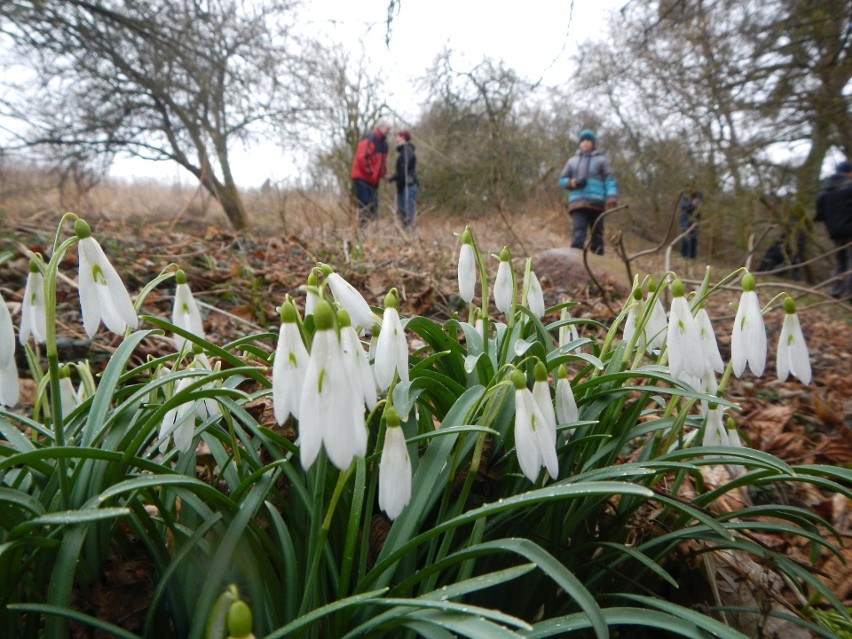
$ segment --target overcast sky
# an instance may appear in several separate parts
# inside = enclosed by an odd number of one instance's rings
[[[572,59],[584,42],[601,36],[610,15],[630,0],[529,0],[525,2],[501,3],[484,0],[399,0],[400,7],[392,22],[389,47],[385,44],[388,0],[305,0],[302,23],[305,29],[360,52],[363,45],[371,67],[384,76],[387,92],[386,101],[395,107],[402,118],[415,121],[425,97],[417,94],[413,81],[422,76],[445,46],[453,50],[459,68],[471,67],[486,57],[504,61],[511,68],[526,78],[554,85],[567,81],[572,73]],[[279,149],[270,146],[235,152],[235,176],[241,186],[258,186],[268,178],[276,181],[292,177],[292,162],[283,157]],[[190,182],[191,176],[176,165],[135,160],[120,160],[113,169],[112,175],[127,177],[157,177]]]

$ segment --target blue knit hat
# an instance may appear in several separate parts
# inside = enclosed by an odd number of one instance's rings
[[[592,130],[586,129],[580,132],[579,139],[580,143],[584,140],[589,140],[594,143],[596,142],[596,138],[595,134]]]
[[[836,165],[836,169],[837,173],[852,173],[852,164],[847,160],[845,160],[840,162]]]

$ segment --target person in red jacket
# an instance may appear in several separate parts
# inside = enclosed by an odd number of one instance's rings
[[[376,125],[373,131],[367,134],[360,140],[354,157],[350,175],[354,187],[355,197],[359,207],[358,215],[360,225],[377,219],[378,209],[378,187],[387,170],[388,145],[387,138],[392,125],[382,118]]]

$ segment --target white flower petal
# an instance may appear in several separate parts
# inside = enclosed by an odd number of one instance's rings
[[[567,378],[561,378],[557,380],[555,392],[555,409],[557,418],[559,424],[573,423],[579,421],[579,413],[570,383]]]
[[[809,384],[812,376],[808,350],[797,313],[785,313],[777,349],[776,362],[778,378],[784,381],[790,372],[805,384]]]
[[[175,296],[172,317],[172,323],[177,326],[201,338],[204,337],[203,323],[199,309],[188,284],[182,283],[176,285]],[[185,340],[182,336],[175,334],[173,338],[178,349],[182,348]]]
[[[19,377],[16,363],[13,357],[10,361],[4,362],[0,362],[0,405],[11,407],[15,406],[18,402],[20,398],[20,390]],[[1,301],[0,305],[5,306]]]
[[[532,271],[530,271],[530,275],[529,288],[527,296],[527,300],[529,309],[537,318],[543,317],[545,313],[545,305],[542,288],[536,274]]]
[[[709,316],[705,308],[700,308],[695,317],[696,325],[699,332],[699,336],[706,361],[710,368],[717,373],[722,373],[724,370],[724,366]]]
[[[377,404],[377,385],[373,368],[369,364],[368,357],[358,336],[353,327],[347,326],[341,329],[340,339],[347,375],[353,383],[361,392],[364,404],[369,411]]]
[[[0,365],[6,364],[10,364],[14,365],[15,339],[13,324],[11,315],[5,302],[0,295]]]
[[[378,498],[380,507],[388,516],[392,520],[396,519],[403,509],[410,502],[412,474],[411,464],[406,445],[404,434],[400,427],[390,427],[386,430],[379,472],[379,491]]]
[[[476,267],[474,251],[472,245],[465,243],[461,247],[458,265],[458,273],[459,295],[465,302],[470,303],[474,295],[476,279]]]
[[[650,353],[655,350],[661,349],[666,344],[668,320],[664,309],[659,297],[655,298],[651,313],[645,327],[646,350]]]
[[[516,453],[521,471],[531,482],[535,482],[539,474],[542,463],[542,459],[539,444],[534,430],[532,421],[535,410],[535,402],[530,391],[525,388],[515,390],[515,426],[514,430]]]
[[[361,294],[348,282],[337,273],[332,273],[326,278],[335,300],[346,310],[349,315],[354,326],[358,326],[365,329],[370,329],[377,321],[376,317],[372,311],[369,305]]]
[[[723,411],[721,408],[711,409],[707,414],[704,435],[702,443],[703,446],[726,446],[729,444],[727,431],[723,423],[722,415]]]
[[[297,324],[293,322],[286,322],[281,325],[273,363],[272,380],[273,409],[277,423],[281,426],[291,413],[297,420],[299,416],[299,407],[305,374],[309,359],[308,353],[301,338]]]
[[[399,373],[400,381],[404,383],[408,381],[408,349],[407,344],[399,315],[395,308],[391,307],[385,309],[381,327],[375,349],[375,378],[380,390],[385,391],[392,383],[395,371]]]
[[[44,296],[44,276],[39,272],[30,272],[27,278],[24,295],[21,307],[21,322],[19,334],[19,340],[22,345],[26,343],[31,335],[36,343],[44,343],[46,334],[46,310]]]
[[[688,302],[684,296],[676,296],[672,300],[668,326],[667,339],[670,372],[673,377],[687,381],[686,375],[699,379],[703,378],[706,366],[697,326],[689,308]]]
[[[506,314],[510,312],[513,295],[513,282],[511,266],[509,262],[501,260],[499,264],[494,287],[494,300],[496,308],[503,313]]]
[[[101,319],[109,330],[122,336],[127,328],[135,329],[138,325],[138,318],[129,295],[116,271],[107,258],[98,242],[92,236],[78,240],[78,253],[79,271],[78,280],[84,328],[90,338],[94,336]]]

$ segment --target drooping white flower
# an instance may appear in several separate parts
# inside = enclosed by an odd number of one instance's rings
[[[60,369],[59,380],[59,384],[60,404],[63,416],[69,415],[80,403],[80,396],[77,390],[75,390],[73,383],[70,377],[70,369],[66,366]]]
[[[304,314],[305,318],[313,315],[316,304],[320,298],[318,292],[318,278],[316,268],[309,273],[306,285],[300,287],[300,290],[304,290],[306,294],[304,306]]]
[[[702,444],[704,446],[729,446],[728,432],[723,422],[723,407],[712,407],[706,413],[706,419]]]
[[[18,371],[15,359],[15,339],[14,330],[10,313],[1,295],[0,298],[0,405],[11,407],[18,403],[20,396]]]
[[[528,271],[529,277],[527,284],[527,304],[530,311],[538,318],[543,317],[546,309],[541,285],[534,271],[531,269]]]
[[[342,277],[338,274],[330,271],[329,267],[323,265],[324,272],[326,272],[326,280],[336,301],[349,313],[353,325],[365,329],[371,328],[377,319],[363,295]]]
[[[190,448],[195,425],[196,405],[194,401],[186,401],[167,411],[162,421],[158,437],[160,453],[166,451],[170,436],[175,446],[181,453],[186,453]],[[194,379],[190,377],[183,377],[176,383],[173,395],[177,395],[186,390],[189,385],[193,383]]]
[[[796,305],[792,298],[786,297],[784,304],[785,316],[783,322],[777,349],[776,360],[777,373],[779,380],[784,380],[791,374],[798,378],[806,385],[810,383],[812,376],[808,350],[796,310]]]
[[[571,316],[567,308],[563,307],[560,313],[560,324],[558,338],[560,349],[571,342],[579,339],[579,334],[575,324],[571,323],[572,324],[564,323],[568,320],[571,320]]]
[[[278,424],[282,425],[291,414],[298,419],[299,415],[299,406],[305,373],[309,359],[308,352],[302,339],[297,321],[297,310],[289,299],[280,309],[281,325],[273,363],[272,376],[272,390],[274,415]]]
[[[46,307],[44,293],[44,278],[35,260],[30,260],[28,275],[21,307],[21,321],[19,335],[21,345],[25,345],[31,335],[36,343],[44,343],[46,336]]]
[[[375,378],[380,390],[385,391],[393,381],[395,371],[399,376],[400,382],[405,383],[409,382],[408,359],[408,346],[397,308],[398,302],[394,290],[385,297],[385,309],[375,351]]]
[[[172,319],[174,325],[201,338],[205,337],[201,315],[197,304],[188,285],[184,271],[178,270],[176,274],[176,285]],[[182,335],[174,334],[173,339],[179,351],[184,345],[186,340]]]
[[[377,385],[373,368],[369,362],[368,355],[365,351],[358,335],[352,326],[348,313],[341,308],[337,314],[340,333],[340,342],[347,374],[350,379],[355,381],[356,389],[360,391],[363,403],[369,412],[377,403]]]
[[[378,497],[380,507],[392,521],[396,519],[410,500],[411,493],[412,469],[404,435],[397,416],[395,425],[390,423],[394,416],[389,416],[380,463]],[[389,413],[394,409],[388,409]]]
[[[718,346],[713,328],[708,313],[702,304],[695,316],[696,325],[699,332],[699,337],[708,367],[717,373],[724,372],[724,364]]]
[[[556,479],[558,472],[558,461],[555,449],[555,437],[551,438],[551,434],[543,414],[531,391],[526,387],[523,375],[519,370],[512,374],[512,380],[515,387],[515,427],[514,431],[516,452],[522,472],[530,481],[535,482],[542,467],[546,468],[551,478]]]
[[[342,350],[334,324],[335,314],[329,303],[322,299],[317,305],[314,315],[316,329],[311,347],[299,408],[299,438],[301,462],[305,470],[309,469],[323,445],[333,465],[342,470],[348,469],[355,457],[362,457],[366,454],[367,440],[362,395],[356,388],[356,381],[348,378]]]
[[[567,377],[567,368],[561,364],[557,370],[557,379],[555,391],[555,409],[557,418],[559,424],[573,423],[579,421],[579,413],[575,398],[569,381]]]
[[[501,312],[505,314],[510,313],[514,295],[514,280],[508,248],[505,246],[500,255],[500,260],[494,286],[494,300],[496,308]]]
[[[750,273],[746,273],[742,279],[742,285],[743,291],[735,317],[731,340],[731,356],[732,370],[737,377],[741,377],[745,370],[747,365],[756,376],[762,375],[765,367],[767,344],[766,332],[760,306],[755,289],[756,285],[754,277]]]
[[[681,280],[675,280],[672,284],[671,289],[673,297],[670,311],[667,336],[667,341],[670,373],[674,377],[692,383],[703,378],[706,366],[705,360],[696,323],[684,294],[684,288]]]
[[[471,303],[474,295],[476,279],[476,262],[473,244],[472,235],[469,229],[465,229],[461,239],[462,243],[458,263],[458,275],[459,295],[467,304]]]
[[[644,332],[639,332],[639,323],[642,315],[644,303],[642,299],[642,293],[640,288],[634,287],[627,301],[627,314],[625,318],[622,338],[625,343],[629,345],[634,338],[638,341],[637,346],[644,352]]]
[[[94,336],[101,321],[113,333],[123,336],[128,327],[135,330],[138,325],[138,318],[128,293],[115,269],[109,261],[99,243],[92,237],[88,223],[78,219],[75,223],[75,232],[78,238],[78,284],[84,329],[90,339]]]
[[[666,314],[659,295],[655,295],[653,299],[650,316],[649,316],[644,329],[646,345],[645,350],[650,354],[661,349],[666,344],[668,321]],[[653,284],[649,284],[649,297],[646,303],[650,303],[651,296],[657,287],[652,288]]]
[[[552,448],[555,452],[556,440],[556,429],[557,423],[553,400],[551,397],[547,370],[545,365],[539,361],[534,368],[534,382],[532,392],[533,397],[540,410],[544,420],[543,428],[545,429],[541,435],[544,441],[543,445],[549,449]]]
[[[159,449],[162,453],[167,449],[170,435],[176,449],[183,453],[190,451],[197,420],[205,421],[219,418],[222,414],[218,402],[210,398],[202,398],[184,402],[169,410],[164,417],[159,432]],[[198,351],[187,368],[201,371],[214,372],[207,356]],[[172,397],[178,395],[185,390],[192,384],[198,381],[198,377],[186,376],[177,381]],[[201,389],[207,389],[213,387],[219,383],[202,384]]]

